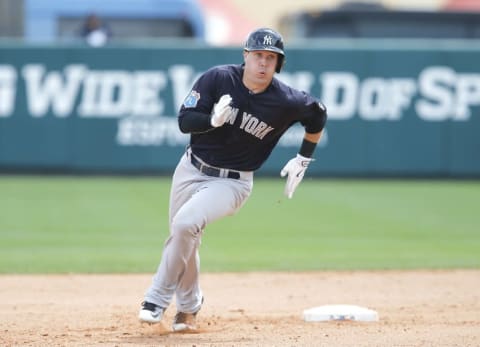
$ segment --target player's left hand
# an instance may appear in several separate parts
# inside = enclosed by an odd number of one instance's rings
[[[305,157],[299,154],[298,153],[296,157],[288,161],[288,162],[281,171],[280,176],[284,177],[288,175],[286,184],[284,192],[287,197],[291,199],[297,187],[303,179],[305,172],[308,166],[313,159]]]

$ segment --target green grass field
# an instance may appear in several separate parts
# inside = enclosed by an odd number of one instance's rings
[[[283,179],[256,179],[253,194],[242,210],[236,215],[214,223],[207,228],[201,248],[202,271],[219,271],[377,269],[444,268],[480,268],[480,181],[446,181],[344,180],[304,179],[291,201],[282,197]],[[0,273],[105,273],[152,272],[156,269],[167,233],[167,219],[170,178],[66,177],[0,176]]]

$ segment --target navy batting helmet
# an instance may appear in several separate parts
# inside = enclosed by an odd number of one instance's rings
[[[276,67],[276,72],[279,73],[283,65],[285,59],[283,38],[279,33],[271,29],[267,28],[260,28],[250,33],[245,44],[244,50],[249,51],[256,51],[263,50],[270,51],[274,52],[278,54],[277,66]]]

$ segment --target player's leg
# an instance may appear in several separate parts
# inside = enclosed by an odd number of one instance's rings
[[[206,176],[198,172],[184,156],[177,167],[174,177],[172,186],[170,215],[171,221],[171,233],[165,244],[161,261],[152,283],[145,296],[145,301],[154,303],[160,307],[165,308],[170,304],[175,290],[177,290],[177,306],[186,312],[197,312],[201,304],[202,295],[198,283],[199,267],[198,248],[203,230],[207,224],[221,217],[235,213],[239,209],[251,192],[252,186],[252,180],[241,180],[219,179]]]
[[[181,239],[178,234],[182,234],[188,237],[194,233],[198,235],[197,241],[194,245],[193,251],[187,259],[181,276],[176,289],[176,296],[177,312],[173,324],[173,330],[195,329],[195,317],[201,307],[203,296],[199,284],[200,261],[198,251],[201,236],[206,225],[222,217],[233,214],[239,210],[250,194],[251,188],[250,182],[242,182],[233,180],[217,179],[210,179],[196,192],[188,202],[184,204],[175,216],[172,225],[172,235],[174,239]]]
[[[172,180],[170,198],[169,220],[171,225],[172,218],[184,202],[188,200],[195,191],[202,178],[201,174],[190,164],[186,155],[184,155],[179,162],[175,170]],[[158,286],[160,282],[158,278],[164,276],[160,264],[151,284],[146,293],[145,300],[139,314],[139,319],[144,322],[157,323],[161,321],[164,312],[168,306],[171,300],[170,295],[165,296],[161,293],[169,293],[176,288],[162,288]],[[170,236],[165,243],[161,261],[163,261],[165,251],[170,245]]]
[[[198,266],[187,266],[190,260],[195,260],[195,253],[198,249],[203,231],[206,225],[222,217],[235,213],[241,206],[249,195],[251,190],[251,183],[238,180],[208,178],[192,196],[178,211],[171,221],[171,233],[165,245],[160,265],[151,287],[146,296],[146,301],[152,301],[166,307],[171,302],[173,294],[177,288],[178,308],[187,312],[196,309],[200,302],[198,293],[195,289],[198,285]]]
[[[200,310],[203,303],[203,294],[201,290],[199,282],[200,268],[199,248],[197,246],[194,252],[188,261],[184,272],[178,284],[176,292],[177,294],[177,311],[171,328],[175,331],[192,330],[196,329],[196,315]]]
[[[196,169],[191,163],[189,157],[190,154],[185,153],[181,159],[175,170],[172,180],[169,203],[169,225],[171,231],[171,224],[173,218],[184,203],[189,200],[194,193],[201,185],[205,179],[205,176]]]

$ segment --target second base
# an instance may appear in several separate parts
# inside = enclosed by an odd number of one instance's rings
[[[354,305],[326,305],[303,310],[303,316],[305,321],[310,322],[322,321],[339,320],[366,321],[366,322],[375,321],[379,320],[377,311],[372,310],[367,308]]]

